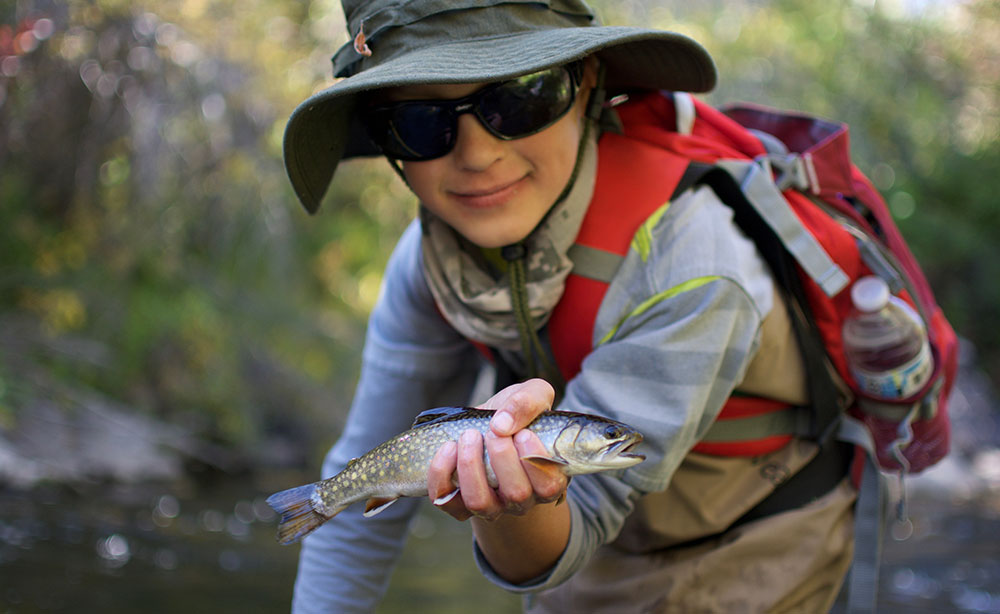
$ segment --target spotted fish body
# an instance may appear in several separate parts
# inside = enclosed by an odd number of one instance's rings
[[[353,503],[367,499],[365,516],[375,515],[402,496],[427,496],[426,480],[431,460],[440,447],[450,441],[457,441],[463,431],[477,430],[485,434],[494,411],[468,408],[439,408],[424,412],[418,416],[413,428],[396,436],[350,462],[340,473],[328,479],[273,494],[267,501],[281,516],[277,540],[284,544],[296,542]],[[642,461],[644,456],[630,452],[642,439],[642,435],[627,425],[601,417],[571,412],[549,411],[540,415],[528,428],[536,434],[545,446],[548,457],[524,457],[526,461],[570,475],[626,468]],[[487,456],[483,451],[488,482],[495,487],[497,483]]]

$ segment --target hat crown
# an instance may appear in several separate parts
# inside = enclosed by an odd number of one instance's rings
[[[451,43],[546,29],[596,25],[594,13],[582,0],[342,0],[350,40],[332,57],[334,77],[348,77],[398,56],[420,49]],[[367,43],[371,56],[358,52]]]
[[[334,76],[343,78],[301,103],[292,115],[284,135],[285,167],[298,197],[311,213],[318,208],[341,159],[379,154],[371,142],[358,109],[369,91],[415,84],[482,83],[501,81],[596,55],[606,69],[608,91],[661,90],[700,92],[710,91],[716,82],[716,69],[706,50],[692,39],[678,33],[642,27],[600,26],[583,0],[342,0],[350,41],[333,56]]]

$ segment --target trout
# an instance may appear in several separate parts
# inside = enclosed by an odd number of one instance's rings
[[[284,545],[294,543],[310,533],[351,504],[363,500],[367,500],[364,516],[369,517],[381,512],[401,497],[427,496],[427,476],[431,460],[439,448],[449,441],[457,441],[462,432],[469,430],[488,431],[493,411],[473,408],[448,407],[429,410],[418,415],[412,428],[383,443],[360,457],[351,460],[343,470],[333,477],[273,494],[266,501],[281,517],[277,540]],[[539,415],[527,428],[535,433],[544,445],[548,456],[526,456],[521,459],[548,471],[558,471],[568,476],[626,468],[642,462],[646,456],[631,451],[642,441],[642,435],[627,425],[602,417],[566,411],[548,411]],[[490,485],[496,488],[497,482],[484,447],[484,463]],[[457,494],[457,489],[434,502],[445,503]]]

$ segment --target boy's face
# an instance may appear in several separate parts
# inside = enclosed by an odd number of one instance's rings
[[[587,62],[578,96],[571,110],[552,125],[536,134],[512,140],[501,140],[490,134],[473,114],[459,115],[457,141],[452,151],[445,156],[427,161],[403,162],[402,167],[408,183],[423,205],[474,244],[487,248],[504,246],[524,239],[540,222],[568,183],[574,166],[583,127],[582,117],[595,76],[592,63]],[[398,87],[390,93],[391,99],[397,100],[462,98],[481,88],[483,84],[439,84]]]

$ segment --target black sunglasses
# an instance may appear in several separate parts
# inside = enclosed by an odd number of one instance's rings
[[[457,140],[458,116],[464,113],[472,113],[490,134],[502,140],[513,140],[540,132],[560,119],[573,105],[582,75],[582,62],[576,62],[571,65],[556,67],[486,86],[466,97],[450,100],[417,100],[396,102],[374,106],[366,112],[364,119],[371,140],[387,157],[404,161],[423,161],[442,157],[452,150]]]

